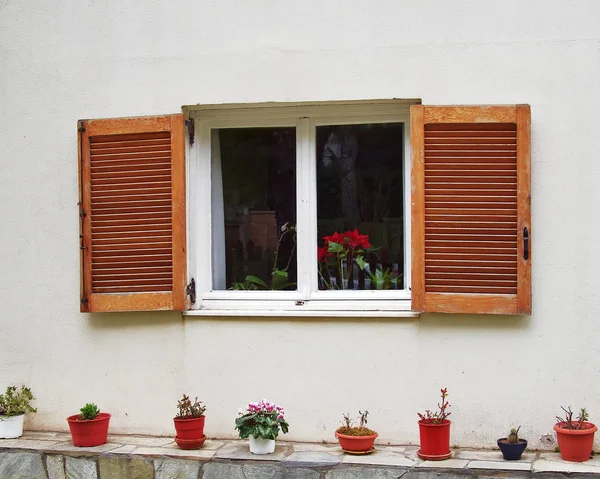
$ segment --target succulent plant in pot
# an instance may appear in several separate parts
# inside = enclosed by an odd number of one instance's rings
[[[374,442],[378,435],[376,432],[366,427],[367,419],[369,412],[366,410],[363,412],[359,410],[360,421],[359,426],[354,426],[349,414],[343,414],[343,420],[342,425],[336,430],[335,434],[343,451],[350,453],[369,453],[374,450],[373,446]]]
[[[182,399],[178,400],[177,407],[178,411],[176,417],[173,418],[176,431],[175,441],[181,449],[197,449],[203,446],[206,439],[204,432],[206,407],[199,401],[197,397],[192,401],[189,396],[183,394]]]
[[[509,435],[505,438],[498,439],[497,444],[501,451],[505,460],[520,460],[523,452],[527,446],[527,440],[519,438],[518,433],[521,426],[515,428],[511,428]]]
[[[100,411],[95,403],[86,403],[80,410],[79,414],[72,415],[67,418],[74,445],[78,447],[89,447],[101,445],[107,442],[107,436],[111,415]]]
[[[25,413],[29,412],[34,413],[38,411],[31,406],[30,402],[35,399],[32,394],[31,389],[22,385],[20,389],[15,386],[8,386],[5,393],[0,396],[0,438],[16,438],[22,436]]]
[[[420,434],[420,449],[416,452],[420,458],[426,460],[443,460],[451,457],[450,444],[450,429],[451,421],[446,418],[451,414],[448,410],[449,404],[447,400],[447,387],[441,390],[441,403],[438,403],[438,410],[434,412],[430,410],[426,410],[424,414],[417,413],[420,419],[418,422]]]
[[[576,419],[573,419],[573,412],[570,406],[567,408],[561,407],[565,414],[565,418],[556,416],[557,421],[554,427],[557,437],[558,445],[561,456],[564,460],[574,462],[582,462],[590,459],[594,439],[594,435],[597,430],[597,426],[588,421],[589,416],[585,408],[581,409]]]
[[[275,442],[280,430],[285,434],[289,431],[289,425],[285,419],[283,408],[265,399],[255,403],[250,403],[246,408],[245,413],[242,409],[238,410],[238,416],[235,421],[235,429],[238,430],[241,439],[249,438],[249,444],[250,452],[256,454],[269,454],[274,452],[275,448]]]

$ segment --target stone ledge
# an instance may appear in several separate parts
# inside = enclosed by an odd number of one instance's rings
[[[0,479],[175,479],[260,479],[264,477],[275,479],[356,479],[360,478],[385,479],[441,479],[509,477],[513,478],[590,477],[600,478],[600,458],[593,458],[583,463],[571,463],[560,460],[560,454],[544,452],[527,452],[522,461],[503,461],[500,451],[455,449],[451,459],[444,461],[423,461],[416,456],[417,446],[376,446],[376,451],[370,455],[354,456],[344,454],[338,445],[279,442],[273,455],[259,456],[249,454],[247,441],[208,440],[201,450],[184,451],[178,448],[172,438],[137,436],[109,436],[108,444],[90,448],[79,448],[72,445],[69,434],[61,433],[27,433],[20,439],[0,440]]]

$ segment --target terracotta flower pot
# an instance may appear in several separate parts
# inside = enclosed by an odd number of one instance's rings
[[[450,444],[450,427],[451,421],[446,419],[441,424],[428,424],[421,420],[419,421],[420,439],[420,450],[416,453],[421,459],[428,460],[443,460],[451,457]]]
[[[590,457],[593,445],[594,435],[597,430],[597,426],[592,423],[584,422],[582,429],[567,429],[560,426],[566,423],[560,423],[553,425],[556,432],[559,450],[562,458],[566,461],[577,462],[582,462],[590,459]]]
[[[365,452],[370,451],[373,447],[374,442],[378,435],[376,432],[374,435],[364,436],[353,436],[341,434],[337,432],[335,434],[339,442],[342,449],[346,451],[359,452]]]
[[[184,440],[199,440],[204,436],[205,416],[197,418],[184,419],[175,417],[173,419],[176,431],[177,438]]]
[[[101,445],[107,442],[107,436],[111,414],[100,412],[96,418],[91,420],[80,420],[78,415],[72,415],[67,418],[74,446],[81,447],[89,447]]]

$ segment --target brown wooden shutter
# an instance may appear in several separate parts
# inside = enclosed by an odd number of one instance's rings
[[[412,310],[425,312],[512,314],[527,314],[531,312],[530,151],[530,109],[528,105],[506,106],[416,106],[411,107],[412,196]]]
[[[79,138],[82,270],[81,287],[81,312],[120,311],[181,310],[185,307],[186,258],[185,254],[186,236],[184,133],[182,114],[152,117],[89,120],[79,121]]]

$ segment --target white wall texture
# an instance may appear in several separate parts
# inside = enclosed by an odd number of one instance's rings
[[[213,437],[234,437],[233,421],[238,408],[264,396],[285,406],[291,427],[290,440],[332,441],[342,413],[367,408],[382,443],[418,443],[417,411],[435,407],[440,387],[449,387],[453,423],[451,444],[490,447],[515,424],[536,448],[544,446],[561,405],[586,406],[595,422],[600,423],[600,330],[598,317],[600,273],[600,187],[600,28],[600,3],[596,0],[509,0],[502,2],[423,0],[311,0],[95,1],[0,0],[0,389],[11,383],[31,385],[39,412],[28,419],[29,429],[67,430],[66,417],[91,400],[113,415],[112,432],[173,435],[171,419],[180,393],[196,394],[207,403],[207,434]],[[181,317],[179,313],[79,314],[79,275],[76,119],[172,113],[189,104],[345,100],[376,98],[421,98],[424,104],[530,103],[532,111],[533,314],[529,317],[425,315],[415,320],[202,319]]]

